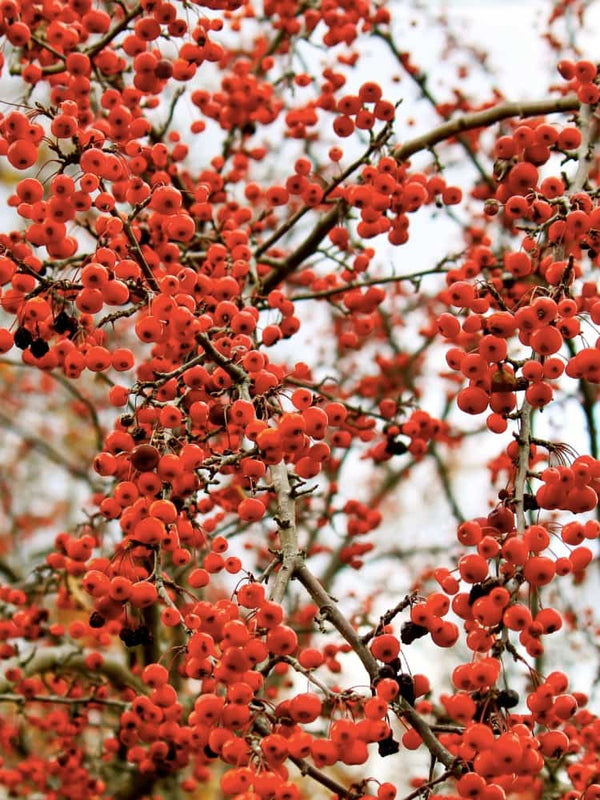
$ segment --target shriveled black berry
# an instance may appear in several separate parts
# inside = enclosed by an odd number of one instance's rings
[[[64,333],[68,331],[72,331],[74,325],[76,328],[76,323],[74,319],[68,315],[65,311],[62,311],[55,317],[53,325],[55,331],[60,334]]]
[[[473,584],[469,594],[469,604],[471,605],[478,599],[487,595],[495,588],[500,585],[499,581],[493,578],[489,578],[480,583]]]
[[[426,635],[427,635],[428,631],[425,627],[409,621],[404,623],[401,628],[400,638],[402,643],[408,645],[417,639],[421,638]]]
[[[534,494],[525,493],[523,496],[523,500],[524,510],[538,510],[539,506],[536,498]]]
[[[386,444],[385,451],[392,455],[401,455],[405,454],[408,450],[407,445],[403,441],[392,438],[387,438]]]
[[[128,628],[122,628],[119,633],[119,637],[127,647],[135,647],[139,643],[137,639],[137,633],[135,630]]]
[[[32,354],[36,358],[42,358],[50,349],[48,344],[43,338],[38,338],[31,343],[30,350]]]
[[[14,342],[15,346],[22,350],[26,349],[32,344],[33,338],[30,332],[25,328],[21,327],[16,330],[14,337]]]
[[[395,754],[399,751],[400,747],[398,742],[391,735],[388,737],[378,742],[378,751],[380,756],[384,757]]]
[[[379,671],[378,680],[387,679],[394,679],[396,676],[396,670],[389,664],[385,664],[380,667]]]
[[[138,636],[138,643],[143,645],[147,645],[151,644],[154,640],[151,632],[148,626],[143,625],[138,628],[136,632]]]
[[[89,625],[93,628],[99,628],[103,627],[106,621],[104,617],[98,612],[94,611],[91,615],[89,621]]]
[[[518,705],[520,698],[518,693],[515,690],[509,689],[499,691],[496,700],[497,705],[501,708],[510,709]]]

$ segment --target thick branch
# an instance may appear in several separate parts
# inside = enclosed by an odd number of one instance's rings
[[[84,52],[88,57],[92,58],[100,52],[123,31],[126,29],[130,21],[134,19],[142,9],[142,4],[136,4],[124,17],[123,19],[119,22],[98,41]]]
[[[78,706],[93,704],[114,708],[122,710],[128,708],[129,704],[124,701],[98,698],[91,695],[83,697],[74,697],[58,695],[41,695],[27,696],[11,693],[0,693],[0,703],[14,703],[22,706],[25,702],[30,703],[59,704]]]
[[[525,488],[529,464],[530,445],[531,437],[531,421],[532,407],[525,399],[519,412],[520,426],[518,437],[519,449],[518,453],[517,468],[514,484],[514,506],[517,522],[517,533],[522,534],[527,526],[525,515],[525,506],[524,502]]]
[[[590,170],[594,162],[594,153],[598,130],[598,123],[589,105],[582,105],[580,115],[580,126],[582,130],[582,141],[578,151],[577,161],[578,165],[576,174],[569,190],[571,194],[577,193],[583,190],[587,182]]]
[[[201,344],[205,352],[214,362],[225,370],[237,384],[241,384],[242,387],[246,387],[246,394],[249,381],[248,376],[243,368],[233,362],[216,349],[208,335],[201,333],[196,335],[197,342]],[[249,396],[243,398],[249,400]],[[242,392],[241,386],[239,391]]]
[[[295,562],[298,553],[295,500],[293,498],[286,465],[282,461],[280,464],[272,465],[270,469],[278,505],[278,516],[279,536],[282,548],[282,565],[277,574],[271,595],[271,599],[279,603],[283,600],[288,582],[292,576]],[[238,386],[240,397],[245,400],[251,401],[249,390],[249,378],[243,368],[229,360],[216,349],[207,334],[198,334],[197,339],[209,356],[231,376]]]
[[[12,565],[7,562],[4,558],[0,558],[0,574],[4,575],[8,581],[12,583],[16,583],[22,579],[22,575],[16,571]]]
[[[324,215],[302,243],[282,262],[280,266],[272,270],[265,278],[262,283],[262,292],[266,295],[290,275],[307,258],[312,255],[329,232],[347,213],[350,207],[345,201],[340,200],[333,207],[331,211]]]
[[[315,767],[304,759],[289,756],[289,760],[297,767],[303,776],[308,776],[336,794],[340,798],[346,798],[348,799],[358,797],[358,793],[351,791],[319,769]],[[270,734],[271,730],[268,724],[262,718],[256,718],[253,723],[253,727],[257,732],[263,736]]]
[[[283,461],[270,467],[271,477],[277,498],[278,512],[277,522],[282,553],[281,567],[277,573],[271,594],[271,598],[274,602],[281,603],[285,594],[287,585],[293,574],[296,562],[299,557],[298,548],[298,540],[296,524],[296,504],[292,494],[287,467]]]
[[[379,680],[379,665],[356,631],[305,563],[301,562],[296,567],[294,575],[303,585],[319,608],[321,615],[327,618],[350,645],[363,664],[369,675],[372,685]]]
[[[516,474],[514,485],[514,503],[517,520],[517,532],[522,534],[526,526],[524,501],[525,487],[529,463],[529,451],[531,439],[531,423],[532,407],[525,399],[519,412],[520,427],[518,437],[519,448]],[[582,191],[587,182],[589,172],[593,162],[594,144],[597,133],[596,121],[592,116],[590,106],[582,106],[580,118],[582,131],[582,142],[578,152],[578,166],[576,174],[568,192],[572,194]],[[558,253],[554,256],[560,258],[562,254]]]
[[[406,142],[395,150],[394,156],[397,161],[404,161],[416,153],[430,148],[465,131],[488,127],[493,124],[512,117],[524,118],[556,113],[562,113],[579,109],[580,105],[579,101],[574,94],[559,98],[550,98],[538,101],[508,102],[480,111],[473,112],[449,121],[420,136]]]

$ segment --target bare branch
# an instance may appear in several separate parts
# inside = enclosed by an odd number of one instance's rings
[[[88,472],[71,462],[62,454],[46,441],[39,437],[26,432],[8,417],[0,412],[0,425],[16,434],[19,437],[29,446],[44,455],[47,459],[60,466],[73,476],[85,482],[95,490],[96,488]]]
[[[10,668],[19,667],[26,678],[35,675],[41,675],[48,672],[65,673],[75,672],[87,677],[91,677],[92,673],[86,662],[87,651],[79,650],[70,645],[36,649],[31,657],[20,655],[4,662],[4,673]],[[113,659],[105,658],[96,671],[105,677],[115,688],[120,689],[131,687],[140,693],[145,693],[146,689],[139,679],[131,673],[126,666]],[[12,688],[12,683],[0,674],[0,693],[9,693]]]
[[[274,602],[281,603],[285,594],[287,585],[293,574],[297,559],[301,558],[298,551],[298,539],[296,525],[296,504],[292,495],[287,466],[281,462],[270,467],[273,486],[277,497],[278,511],[277,521],[282,552],[281,566],[276,575],[271,597]]]

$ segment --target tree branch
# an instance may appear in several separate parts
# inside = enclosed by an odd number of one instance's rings
[[[431,92],[427,84],[427,76],[419,70],[409,69],[406,63],[396,45],[390,33],[375,29],[373,34],[385,41],[398,63],[403,69],[405,73],[419,88],[422,95],[443,119],[448,117],[438,111],[440,105]],[[480,175],[483,181],[493,190],[495,189],[495,181],[486,171],[480,162],[468,139],[464,136],[458,135],[457,140]]]
[[[64,456],[45,440],[27,433],[13,422],[10,418],[0,412],[0,425],[16,434],[28,445],[39,452],[51,461],[65,469],[70,474],[74,477],[85,482],[94,490],[97,488],[86,471],[68,461],[66,457]]]
[[[273,485],[277,498],[278,512],[277,521],[282,553],[281,567],[276,574],[274,585],[270,597],[274,602],[281,603],[285,594],[287,585],[293,574],[297,561],[300,557],[298,550],[298,540],[296,524],[296,502],[292,495],[287,466],[283,461],[278,464],[272,465],[270,469]]]
[[[10,668],[20,668],[25,677],[52,672],[62,673],[75,672],[90,678],[92,674],[85,660],[90,651],[75,649],[71,644],[34,650],[33,655],[28,656],[20,655],[4,662],[4,673]],[[130,672],[126,666],[112,659],[104,659],[97,672],[107,678],[116,689],[131,687],[140,693],[146,693],[146,688],[139,679]],[[0,679],[0,693],[6,693],[11,691],[13,684],[1,674]]]
[[[405,161],[418,152],[429,149],[440,142],[466,131],[489,126],[494,123],[513,117],[527,117],[578,110],[580,103],[575,95],[570,95],[560,98],[551,98],[539,101],[507,102],[494,107],[462,116],[447,122],[397,147],[393,157],[399,162]],[[284,280],[308,257],[313,254],[330,230],[347,214],[350,207],[344,200],[340,200],[326,215],[321,218],[301,244],[264,278],[261,288],[265,294],[272,290]]]
[[[371,684],[375,685],[380,677],[380,670],[377,661],[350,623],[308,568],[304,562],[296,565],[295,577],[301,582],[320,609],[320,613],[330,621],[352,648],[363,664],[369,675]],[[399,697],[394,703],[394,707],[398,716],[404,718],[419,734],[431,754],[452,771],[456,769],[456,759],[438,740],[429,726],[420,714],[403,698]]]

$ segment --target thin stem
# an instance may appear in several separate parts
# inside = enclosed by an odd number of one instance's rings
[[[407,68],[406,63],[396,45],[390,33],[375,29],[374,34],[386,42],[390,50],[407,75],[419,88],[422,95],[443,119],[450,115],[441,114],[439,110],[440,107],[438,102],[431,92],[427,84],[427,76],[421,71]],[[467,138],[458,134],[456,138],[459,143],[486,184],[493,190],[495,189],[495,182],[492,176],[488,174],[481,163]]]
[[[160,551],[155,551],[154,578],[156,588],[159,596],[165,603],[169,607],[178,613],[180,618],[179,624],[189,638],[193,632],[186,624],[180,610],[170,596],[166,587],[162,573],[162,563]]]
[[[146,279],[154,292],[159,292],[160,288],[150,266],[147,261],[141,249],[138,241],[129,222],[123,219],[115,209],[112,214],[121,221],[125,232]]]
[[[331,193],[338,186],[361,166],[367,163],[371,155],[382,147],[389,138],[391,134],[391,128],[387,124],[378,135],[373,139],[365,153],[349,165],[324,191],[322,201],[324,201]],[[258,247],[255,253],[255,258],[258,259],[271,247],[287,232],[293,228],[299,220],[308,212],[313,210],[313,206],[305,205],[302,208],[286,221],[264,242]]]
[[[581,405],[585,418],[590,450],[590,454],[594,459],[598,458],[599,451],[598,444],[598,433],[595,415],[596,401],[596,393],[587,379],[581,378],[578,383],[581,396]],[[576,356],[576,349],[572,339],[566,339],[565,343],[571,357]]]
[[[340,696],[338,692],[333,691],[317,678],[312,670],[303,667],[296,658],[289,656],[280,656],[270,659],[261,671],[265,676],[279,663],[285,663],[291,666],[295,671],[304,676],[307,680],[320,689],[327,698],[337,698]]]
[[[404,797],[403,800],[412,800],[418,797],[425,792],[428,792],[434,786],[444,782],[453,775],[451,771],[447,771],[438,777],[430,780],[420,786],[412,792]]]
[[[185,92],[184,88],[178,88],[174,93],[170,103],[167,116],[164,122],[159,129],[152,129],[150,136],[151,141],[155,143],[162,142],[172,122],[177,103]]]
[[[71,394],[79,401],[85,405],[88,410],[95,430],[96,438],[96,446],[100,451],[103,446],[103,440],[104,436],[100,424],[96,409],[93,403],[78,390],[67,377],[60,373],[49,371],[44,373],[59,383]],[[5,364],[17,368],[35,368],[35,366],[30,364],[9,359],[4,359],[0,358],[0,364]]]
[[[462,524],[465,520],[457,501],[451,484],[449,472],[447,464],[439,454],[437,448],[432,444],[430,448],[430,452],[433,458],[438,476],[443,488],[445,496],[453,516],[458,524]]]
[[[204,352],[187,361],[172,371],[165,373],[155,373],[156,377],[155,380],[141,381],[136,382],[131,390],[131,394],[136,394],[142,389],[148,387],[158,388],[172,379],[181,376],[189,369],[199,364],[202,364],[206,359],[206,355]]]
[[[410,606],[415,602],[416,596],[413,594],[405,597],[393,608],[389,610],[381,617],[377,626],[366,634],[361,637],[361,641],[366,645],[373,638],[400,613]]]
[[[368,279],[358,282],[353,282],[340,286],[329,289],[295,295],[291,298],[294,302],[298,301],[327,298],[343,293],[372,286],[390,283],[397,283],[403,281],[414,281],[426,276],[434,274],[443,274],[447,271],[437,267],[405,275],[394,275]]]

